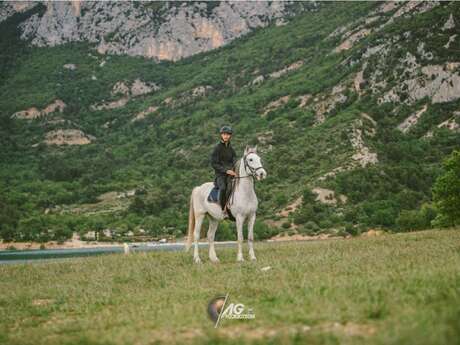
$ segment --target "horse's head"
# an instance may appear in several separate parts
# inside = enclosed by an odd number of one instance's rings
[[[261,159],[257,153],[257,146],[253,147],[246,146],[243,157],[244,168],[247,174],[252,176],[259,180],[263,179],[267,177],[267,173],[263,167],[261,161]]]

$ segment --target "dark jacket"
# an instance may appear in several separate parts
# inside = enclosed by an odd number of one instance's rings
[[[227,170],[232,170],[235,164],[237,159],[236,154],[230,143],[226,144],[222,141],[215,146],[211,155],[211,164],[215,171],[217,175],[225,175]]]

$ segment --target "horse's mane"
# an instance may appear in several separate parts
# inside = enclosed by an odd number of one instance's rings
[[[234,192],[240,181],[240,178],[235,178],[234,178],[232,182],[232,189],[231,194],[229,197],[229,199],[233,197]],[[240,168],[242,160],[243,160],[244,156],[237,160],[234,166],[234,170],[237,174],[238,177],[239,177]],[[248,148],[246,153],[248,154],[251,153],[255,153],[257,152],[257,148]]]
[[[239,174],[239,171],[242,158],[241,158],[237,160],[234,167],[236,173]]]
[[[231,197],[232,196],[233,196],[235,190],[239,183],[240,178],[233,178],[232,185]],[[239,176],[241,163],[243,158],[243,157],[237,160],[234,167],[234,171],[238,174],[236,175]]]

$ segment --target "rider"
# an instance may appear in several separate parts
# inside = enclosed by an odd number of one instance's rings
[[[231,177],[236,175],[234,168],[236,161],[236,154],[230,142],[233,132],[232,127],[225,125],[220,130],[220,142],[215,146],[211,156],[211,164],[215,171],[215,184],[219,189],[219,201],[225,216],[228,216],[225,206],[229,195],[231,181]]]

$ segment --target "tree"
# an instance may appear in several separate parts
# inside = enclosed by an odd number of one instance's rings
[[[443,225],[452,226],[460,224],[460,150],[456,150],[443,162],[443,172],[437,179],[433,188],[433,199],[439,212],[439,217],[445,221]]]
[[[17,209],[17,205],[12,204],[2,196],[0,196],[0,236],[3,240],[8,241],[14,240],[16,236],[18,236],[16,229],[18,222],[20,218],[20,214]]]

